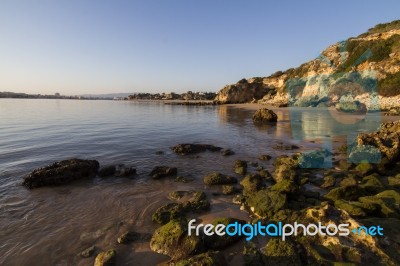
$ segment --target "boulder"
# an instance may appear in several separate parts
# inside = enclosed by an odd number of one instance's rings
[[[227,195],[231,195],[239,192],[239,191],[235,186],[231,185],[223,185],[222,188],[222,194]]]
[[[241,180],[240,184],[243,188],[243,195],[250,195],[258,191],[263,187],[265,186],[264,178],[261,176],[257,174],[248,174]]]
[[[221,149],[223,148],[207,144],[179,144],[171,148],[173,152],[182,155],[194,154],[207,151],[215,152],[223,150]]]
[[[268,161],[272,158],[272,156],[265,154],[259,156],[259,160]]]
[[[263,108],[256,111],[253,116],[253,121],[256,123],[262,123],[277,122],[278,118],[276,114],[273,111],[266,108]]]
[[[117,242],[120,244],[128,244],[128,243],[136,240],[139,239],[140,235],[137,233],[132,231],[129,231],[125,232],[117,238]]]
[[[234,177],[229,176],[216,172],[212,172],[204,177],[204,183],[207,185],[220,185],[235,184],[237,183],[237,179]]]
[[[159,179],[165,177],[176,177],[177,175],[177,169],[176,167],[160,166],[155,166],[149,175],[154,179]]]
[[[297,160],[292,157],[283,156],[279,156],[281,157],[276,158],[274,162],[275,169],[275,173],[273,177],[277,183],[285,179],[288,179],[294,181],[296,177],[297,174],[298,164]]]
[[[338,187],[331,190],[324,197],[333,201],[340,200],[340,199],[349,200],[356,200],[360,197],[365,196],[365,190],[359,186],[357,185],[349,185],[351,186]]]
[[[45,167],[36,169],[31,173],[24,178],[23,185],[30,189],[46,186],[55,186],[67,184],[73,181],[78,180],[94,177],[98,171],[99,165],[98,161],[93,160],[70,159],[57,162]]]
[[[169,256],[173,259],[176,260],[192,255],[200,253],[205,250],[200,236],[193,234],[189,236],[187,231],[188,225],[186,219],[179,219],[177,220],[172,220],[166,224],[157,229],[154,233],[150,241],[150,247],[152,251]]]
[[[153,213],[152,217],[152,221],[161,224],[165,224],[172,220],[176,219],[181,218],[184,216],[184,209],[182,204],[176,203],[167,203],[159,208]]]
[[[120,165],[114,165],[106,166],[99,169],[98,176],[101,177],[108,177],[112,176],[121,177],[127,177],[136,174],[136,169],[132,167],[128,167],[122,164],[118,164]]]
[[[400,153],[400,120],[395,122],[383,123],[380,128],[377,132],[370,133],[366,133],[358,134],[357,141],[358,146],[364,145],[368,145],[377,148],[381,155],[383,157],[387,158],[390,163],[394,163],[395,161],[399,159]],[[350,158],[351,160],[351,153]]]

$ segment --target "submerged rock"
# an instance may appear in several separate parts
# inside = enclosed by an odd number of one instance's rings
[[[152,251],[169,256],[173,259],[180,259],[192,255],[200,253],[204,250],[204,247],[200,237],[193,234],[189,236],[187,230],[188,225],[186,220],[182,219],[177,220],[172,220],[166,224],[157,229],[154,233],[150,241],[150,247]]]
[[[236,186],[230,185],[223,185],[222,188],[222,194],[227,195],[231,195],[239,192],[239,191]]]
[[[79,252],[79,256],[83,258],[87,258],[91,257],[94,253],[96,248],[95,246],[92,246],[84,250],[80,253]]]
[[[120,244],[126,244],[128,243],[136,240],[139,239],[140,235],[138,233],[131,231],[127,231],[118,237],[117,242]]]
[[[236,153],[234,152],[230,149],[225,149],[221,150],[222,157],[223,156],[228,156],[233,155]]]
[[[273,111],[266,108],[263,108],[256,111],[253,116],[253,121],[257,123],[273,122],[277,122],[278,117],[277,116]]]
[[[94,266],[106,266],[115,265],[116,263],[116,251],[113,249],[99,253],[96,257],[94,264]]]
[[[31,173],[24,178],[23,185],[30,189],[46,186],[55,186],[67,184],[73,181],[78,180],[94,177],[98,171],[99,165],[98,161],[94,160],[83,160],[74,158],[74,159],[65,160],[57,162],[45,167],[36,169]]]
[[[177,176],[177,169],[176,167],[160,166],[155,166],[149,175],[154,179],[160,179],[158,178],[168,177]]]
[[[300,147],[296,145],[292,144],[285,144],[281,142],[278,143],[272,146],[273,149],[280,150],[290,150],[299,149]]]
[[[272,157],[272,156],[265,154],[259,156],[259,160],[268,161],[273,158]]]
[[[116,170],[116,166],[114,165],[109,165],[111,166],[107,166],[101,167],[99,171],[98,172],[98,176],[101,177],[107,177],[112,176],[114,175]]]
[[[229,176],[216,172],[212,172],[204,177],[204,183],[207,185],[220,185],[235,184],[237,183],[237,179],[234,177]]]
[[[108,177],[112,176],[121,177],[127,177],[136,174],[136,169],[132,167],[128,167],[122,164],[118,164],[120,165],[114,165],[106,166],[99,169],[98,176],[101,177]]]
[[[367,112],[367,108],[365,104],[358,101],[354,101],[350,102],[341,102],[336,104],[335,107],[337,111],[342,112],[349,113],[364,114]]]
[[[207,144],[179,144],[171,148],[173,152],[183,155],[194,154],[202,152],[209,151],[214,152],[222,150],[222,148],[220,147],[215,146]]]

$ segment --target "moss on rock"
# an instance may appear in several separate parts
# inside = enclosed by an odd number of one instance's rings
[[[275,191],[264,190],[260,190],[250,197],[248,197],[247,202],[250,207],[254,213],[261,217],[271,217],[278,211],[285,208],[287,201],[286,194]]]
[[[216,172],[212,172],[204,177],[204,183],[207,185],[220,185],[235,184],[237,183],[237,179],[234,177],[229,176]]]
[[[289,241],[283,241],[277,238],[272,238],[267,244],[263,250],[266,257],[266,261],[271,265],[283,266],[292,265],[294,266],[298,265],[302,265],[301,260],[299,254],[296,249],[295,245]]]
[[[197,254],[203,251],[204,249],[202,242],[199,236],[191,235],[189,237],[187,230],[187,221],[184,219],[180,219],[178,220],[172,220],[166,224],[157,229],[154,233],[150,241],[150,247],[152,251],[169,256],[173,259],[180,259],[186,257],[190,255]]]

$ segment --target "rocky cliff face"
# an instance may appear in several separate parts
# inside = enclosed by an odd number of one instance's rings
[[[224,103],[234,103],[255,102],[280,106],[331,106],[341,102],[358,100],[366,105],[369,110],[381,108],[389,108],[400,104],[400,20],[385,24],[380,24],[359,36],[330,46],[317,58],[303,64],[299,67],[277,72],[269,77],[244,79],[235,84],[225,86],[218,94],[214,100]]]

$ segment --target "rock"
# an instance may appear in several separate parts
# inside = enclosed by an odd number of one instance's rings
[[[362,183],[360,186],[366,191],[370,193],[377,193],[384,190],[385,186],[383,184],[380,180],[380,177],[377,173],[370,175],[363,178]]]
[[[235,171],[235,173],[241,175],[245,175],[247,172],[247,162],[245,161],[240,160],[236,160],[235,163],[235,167],[234,165]]]
[[[266,256],[265,260],[271,265],[284,266],[286,265],[299,266],[303,265],[300,258],[299,253],[296,249],[294,244],[289,241],[283,241],[277,238],[271,238],[263,250],[264,255]]]
[[[334,204],[336,208],[338,208],[348,212],[351,216],[360,217],[364,217],[366,216],[366,212],[365,211],[362,207],[363,204],[359,202],[355,202],[353,201],[351,202],[343,200],[336,200]]]
[[[265,169],[262,169],[258,171],[259,175],[263,177],[263,178],[267,180],[272,178],[272,176],[269,171]]]
[[[31,173],[24,178],[23,185],[30,189],[46,186],[55,186],[67,184],[72,182],[72,181],[90,178],[95,176],[98,170],[99,166],[98,161],[94,160],[69,159],[57,162],[43,168],[36,169]]]
[[[235,184],[237,183],[237,179],[234,177],[229,176],[216,172],[212,172],[204,177],[204,183],[207,185],[220,185]]]
[[[351,185],[353,186],[348,186],[335,188],[329,191],[324,197],[333,201],[336,201],[340,199],[347,200],[356,200],[360,197],[364,196],[365,195],[365,191],[360,186],[356,185]]]
[[[175,167],[159,166],[155,166],[157,167],[154,167],[150,174],[150,175],[153,179],[157,179],[165,177],[177,176],[177,168]]]
[[[254,213],[261,217],[272,217],[274,213],[280,210],[285,208],[287,200],[286,196],[287,195],[276,191],[261,190],[257,192],[252,196],[247,198],[247,202],[250,207]]]
[[[243,195],[248,196],[246,195],[250,195],[258,191],[263,187],[265,186],[264,178],[257,174],[248,174],[241,180],[240,184],[243,188]]]
[[[281,157],[276,158],[274,162],[275,170],[274,178],[277,183],[285,179],[288,179],[294,181],[296,177],[296,169],[298,168],[298,164],[296,160],[291,157],[283,156],[279,156]]]
[[[184,215],[184,209],[182,204],[174,203],[167,203],[159,208],[153,213],[152,217],[152,221],[161,224],[165,224],[172,220],[183,217]]]
[[[259,156],[259,160],[268,161],[272,158],[272,156],[265,154]]]
[[[169,193],[169,197],[174,200],[178,200],[189,194],[189,192],[187,191],[174,191]]]
[[[272,146],[273,149],[280,150],[290,150],[299,149],[300,147],[296,145],[292,144],[285,144],[281,142],[278,143]]]
[[[165,153],[162,151],[156,151],[155,154],[158,155],[162,155]]]
[[[231,195],[237,193],[238,193],[238,189],[235,186],[231,185],[223,185],[222,188],[222,193],[225,195]]]
[[[79,252],[79,256],[83,258],[87,258],[91,257],[94,253],[96,248],[95,246],[92,246],[84,250],[80,253]]]
[[[357,185],[358,182],[357,181],[354,175],[350,174],[340,182],[340,186],[342,187],[347,186],[353,186]]]
[[[272,192],[273,191],[276,191],[284,193],[294,194],[298,192],[299,191],[299,187],[294,181],[285,179],[286,180],[283,180],[278,183],[277,183],[271,187]]]
[[[118,237],[117,242],[120,244],[126,244],[133,241],[137,240],[140,237],[138,233],[130,231],[123,233],[122,235]]]
[[[262,80],[252,79],[247,80],[243,79],[235,84],[225,86],[218,94],[214,100],[220,103],[245,103],[261,99],[271,89],[263,83]]]
[[[220,147],[215,146],[207,144],[179,144],[171,148],[175,153],[182,155],[194,154],[202,152],[209,151],[214,152],[222,150],[222,148]]]
[[[112,176],[114,175],[116,170],[116,166],[115,165],[111,165],[109,166],[105,166],[101,168],[100,169],[98,173],[98,176],[101,177],[107,177]]]
[[[114,249],[110,249],[110,250],[99,253],[96,257],[94,264],[94,266],[104,266],[115,265],[116,263],[116,252]]]
[[[152,251],[169,256],[173,259],[176,260],[192,255],[200,253],[204,250],[204,247],[200,237],[193,234],[189,236],[187,230],[188,225],[186,220],[180,219],[178,220],[172,220],[166,224],[157,229],[154,233],[150,241],[150,247]]]
[[[328,175],[323,178],[323,183],[321,185],[322,188],[329,188],[334,186],[336,182],[336,178],[332,175]]]
[[[244,247],[244,249],[242,253],[243,254],[244,264],[246,266],[252,266],[261,265],[265,265],[263,261],[263,255],[259,250],[256,245],[252,242],[247,242]]]
[[[304,153],[300,154],[299,158],[298,159],[298,163],[300,168],[322,168],[324,163],[325,158],[325,154],[321,151],[311,151],[313,152]]]
[[[210,236],[204,235],[204,239],[205,245],[207,249],[218,250],[224,249],[225,248],[235,243],[243,237],[243,236],[236,235],[234,236],[230,236],[226,234],[222,236],[220,236],[215,234]],[[237,223],[242,225],[245,224],[245,221],[233,218],[216,218],[210,223],[214,226],[214,230],[218,224],[222,224],[226,226],[229,224]]]
[[[378,149],[382,156],[387,158],[390,163],[394,162],[399,158],[400,154],[400,120],[395,122],[383,123],[380,128],[377,132],[369,133],[365,133],[359,134],[357,138],[357,142],[358,146],[365,145],[373,146]],[[368,162],[373,162],[372,160]]]
[[[180,260],[175,264],[173,265],[178,266],[223,266],[227,265],[227,264],[223,256],[223,255],[218,252],[212,251],[208,251],[208,252],[193,256],[189,258]]]
[[[369,163],[361,163],[357,165],[355,169],[359,175],[364,176],[365,176],[373,172],[374,171],[374,167]]]
[[[241,205],[245,203],[246,202],[246,198],[243,195],[239,194],[240,195],[235,195],[232,200],[232,204],[233,203],[237,205]]]
[[[359,200],[361,203],[370,204],[374,205],[375,204],[379,205],[379,212],[382,217],[400,218],[400,211],[399,207],[400,203],[400,193],[394,190],[387,190],[372,196],[370,196],[360,197]]]
[[[352,149],[352,150],[349,155],[349,158],[350,162],[357,163],[361,163],[365,162],[372,163],[378,163],[381,159],[381,155],[380,151],[376,147],[368,145],[359,145]]]
[[[400,187],[400,174],[395,175],[397,176],[392,176],[388,177],[388,182],[389,186]]]
[[[278,117],[277,116],[273,111],[266,108],[263,108],[256,111],[253,116],[253,122],[258,123],[262,123],[277,122]]]
[[[228,149],[225,149],[221,150],[222,157],[223,156],[228,156],[236,154],[232,151],[233,150]]]
[[[127,167],[124,165],[117,165],[115,171],[115,176],[118,177],[126,177],[137,174],[136,173],[136,169],[132,167]]]
[[[183,209],[186,212],[190,212],[188,211],[195,212],[199,212],[209,210],[210,206],[210,202],[207,199],[207,198],[206,194],[202,191],[191,191],[190,193],[189,191],[190,198],[186,201],[182,203]]]
[[[363,103],[358,102],[360,101],[354,101],[352,102],[341,102],[337,104],[336,105],[335,107],[337,111],[341,112],[350,113],[361,114],[365,114],[367,111],[366,105]]]

